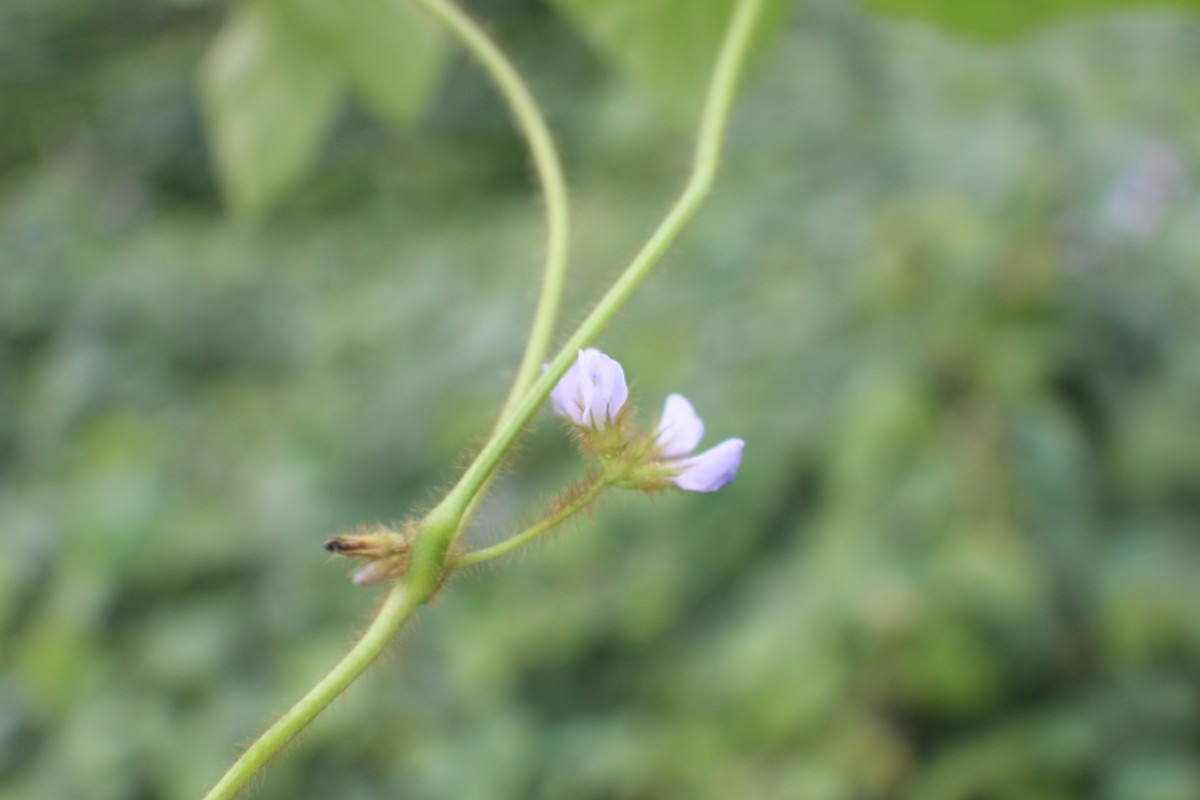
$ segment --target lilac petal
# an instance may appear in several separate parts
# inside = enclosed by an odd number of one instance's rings
[[[676,462],[676,467],[683,469],[674,479],[675,484],[681,489],[698,492],[712,492],[732,482],[739,468],[744,444],[743,440],[734,438],[727,440],[695,457]]]
[[[627,399],[628,391],[623,371],[619,363],[597,350],[591,348],[579,351],[577,360],[565,374],[551,393],[551,402],[555,412],[576,424],[603,430],[615,417]]]
[[[660,456],[667,458],[680,458],[692,452],[698,444],[704,434],[704,425],[696,413],[691,403],[680,394],[672,394],[667,397],[657,431],[656,440]]]
[[[580,352],[578,361],[582,418],[581,423],[602,430],[614,420],[627,399],[628,391],[622,367],[616,361],[595,349],[589,348]]]
[[[555,413],[577,424],[585,424],[581,382],[582,373],[579,359],[567,371],[551,393],[550,398]]]

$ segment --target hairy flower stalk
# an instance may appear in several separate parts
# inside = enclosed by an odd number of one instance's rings
[[[572,517],[588,509],[603,492],[613,485],[613,481],[606,475],[598,475],[566,495],[563,500],[556,504],[548,515],[537,523],[495,545],[470,552],[453,560],[452,564],[455,569],[468,567],[496,559],[513,551],[557,527]]]
[[[684,189],[648,240],[540,376],[536,374],[537,352],[547,340],[555,302],[539,310],[538,323],[516,387],[492,436],[442,502],[404,533],[406,546],[411,529],[411,548],[384,556],[404,560],[404,578],[394,581],[374,619],[348,652],[316,685],[261,735],[256,738],[205,796],[205,800],[231,800],[243,790],[258,772],[377,658],[396,632],[438,590],[457,567],[482,561],[491,548],[459,557],[453,544],[501,459],[562,378],[664,255],[696,213],[715,181],[736,88],[745,66],[755,30],[766,0],[736,0],[706,93],[691,172]],[[499,545],[511,550],[582,510],[612,484],[651,489],[663,484],[696,491],[711,491],[731,480],[740,462],[741,440],[730,440],[698,456],[675,456],[679,444],[660,427],[656,434],[623,436],[622,404],[596,403],[593,396],[586,418],[590,428],[603,419],[604,433],[622,432],[622,438],[602,441],[596,451],[605,465],[600,478],[537,525]],[[488,52],[482,63],[497,82],[510,87],[519,80],[482,34],[447,0],[417,0],[449,26],[474,53]],[[564,222],[565,199],[546,191],[549,210]],[[598,379],[592,389],[611,398]],[[543,297],[555,295],[552,283]],[[388,542],[383,547],[401,547],[399,542]],[[532,140],[529,128],[522,131]]]

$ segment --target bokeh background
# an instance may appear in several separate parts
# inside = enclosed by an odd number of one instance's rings
[[[715,441],[734,434],[748,441],[738,481],[715,495],[613,498],[586,521],[502,565],[458,579],[375,666],[271,767],[254,798],[794,798],[800,800],[1193,800],[1200,797],[1200,213],[1192,171],[1200,150],[1200,18],[1161,6],[1064,15],[1019,33],[880,14],[849,0],[799,0],[743,93],[717,193],[664,265],[599,342],[624,364],[645,421],[672,390],[692,397]],[[361,91],[336,93],[306,169],[231,186],[214,156],[214,100],[203,67],[235,9],[220,2],[5,0],[0,22],[0,797],[111,800],[198,797],[246,742],[337,659],[371,613],[380,591],[356,587],[319,546],[328,534],[364,522],[401,520],[437,496],[486,434],[522,347],[544,244],[541,212],[524,149],[486,80],[462,54],[448,49],[421,105],[389,119]],[[564,147],[577,225],[565,320],[578,321],[663,212],[687,167],[691,136],[679,108],[573,14],[534,0],[477,0],[467,4],[510,50],[534,86]],[[470,535],[486,543],[525,520],[584,468],[556,420],[540,416]],[[255,102],[285,129],[301,127],[267,84]],[[660,4],[678,42],[692,34],[688,4]]]

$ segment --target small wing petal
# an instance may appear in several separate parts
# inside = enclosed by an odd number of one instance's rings
[[[656,441],[660,455],[666,458],[678,458],[689,455],[700,442],[704,432],[704,425],[689,401],[680,394],[672,394],[667,397],[656,433]]]
[[[740,466],[744,442],[740,439],[729,439],[695,457],[677,463],[682,470],[674,479],[675,484],[681,489],[698,492],[713,492],[730,483],[734,478]]]
[[[555,413],[577,424],[585,424],[581,380],[582,372],[581,368],[582,356],[582,351],[575,364],[570,367],[552,391],[550,397],[553,409]]]

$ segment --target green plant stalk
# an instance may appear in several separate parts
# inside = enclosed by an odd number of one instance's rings
[[[561,161],[552,136],[537,103],[519,74],[501,50],[471,18],[447,0],[414,0],[451,31],[483,67],[509,106],[511,113],[529,148],[544,196],[547,226],[546,257],[541,290],[527,344],[508,396],[497,420],[497,429],[510,414],[536,378],[549,350],[564,289],[570,239],[569,200]],[[458,528],[464,527],[487,492],[489,480],[480,487],[458,521]]]
[[[414,0],[450,30],[481,64],[504,98],[529,148],[544,196],[547,225],[546,258],[541,291],[527,346],[517,371],[510,394],[500,418],[506,418],[536,378],[549,349],[564,287],[569,245],[569,201],[561,162],[552,136],[536,101],[516,70],[500,49],[472,19],[447,0]]]
[[[568,196],[560,156],[537,102],[509,60],[474,21],[446,0],[415,0],[447,27],[484,68],[509,106],[510,111],[529,148],[544,196],[547,225],[546,255],[541,290],[525,352],[497,424],[507,416],[532,383],[548,351],[564,289],[570,235]],[[376,658],[382,649],[425,599],[397,584],[389,594],[367,631],[346,656],[300,701],[256,740],[206,795],[206,800],[235,797],[252,777]],[[473,507],[464,514],[463,523],[468,519]]]
[[[601,476],[576,497],[549,516],[520,532],[492,546],[473,551],[453,560],[451,567],[458,569],[483,563],[502,556],[520,547],[556,527],[571,517],[586,509],[605,490],[613,485],[614,481],[607,476]]]
[[[753,33],[762,12],[764,0],[739,0],[722,45],[704,103],[691,175],[678,199],[644,246],[550,364],[523,395],[445,499],[422,520],[407,577],[393,586],[365,634],[323,679],[251,745],[205,796],[203,800],[232,800],[283,747],[372,663],[396,632],[439,588],[446,566],[446,556],[468,508],[522,430],[575,359],[577,350],[589,344],[620,308],[689,222],[716,180],[721,149],[736,87],[747,59]]]
[[[396,585],[388,594],[371,624],[346,655],[312,689],[250,745],[205,796],[205,800],[228,800],[235,797],[265,765],[279,751],[302,730],[376,659],[402,625],[426,599],[407,590],[401,585]]]

